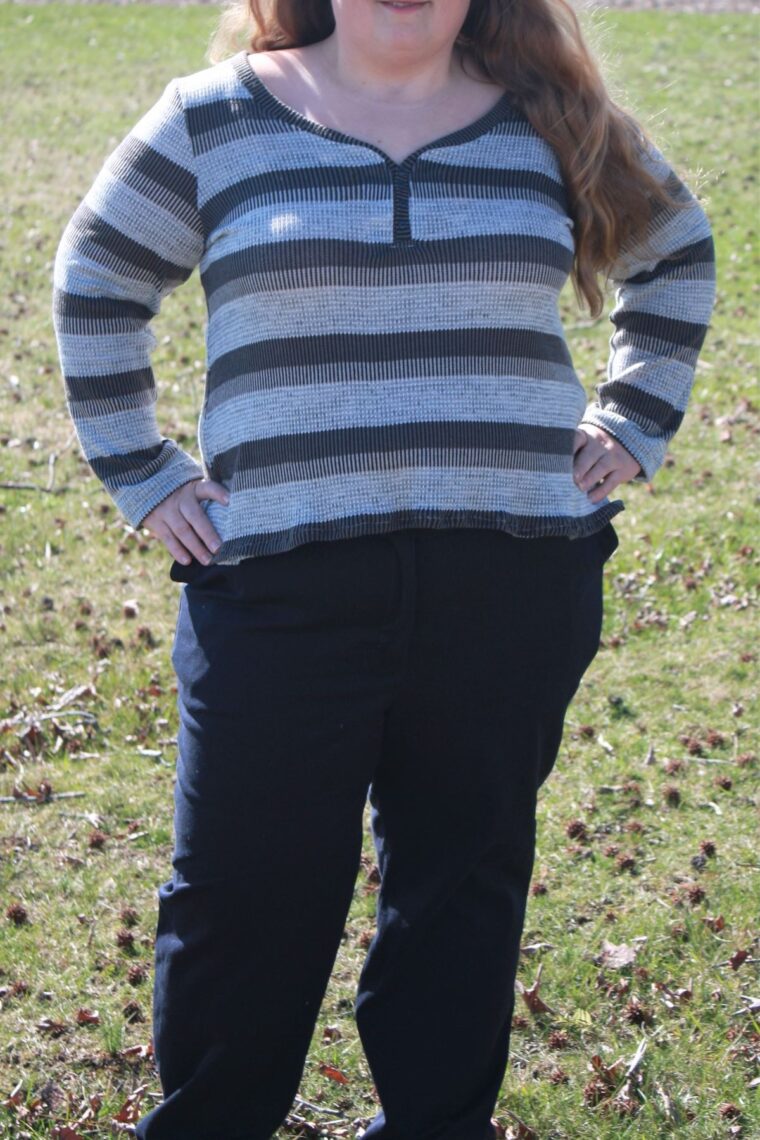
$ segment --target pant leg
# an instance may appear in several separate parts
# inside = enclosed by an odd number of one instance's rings
[[[536,793],[554,764],[561,738],[565,710],[598,647],[602,616],[602,567],[617,541],[612,528],[590,538],[522,540],[488,530],[425,532],[415,538],[415,621],[403,683],[388,714],[382,756],[370,790],[373,828],[382,878],[378,897],[377,930],[360,977],[356,1006],[357,1024],[383,1108],[364,1136],[368,1140],[485,1140],[494,1136],[490,1121],[506,1069],[520,940],[534,856]]]
[[[367,787],[378,758],[389,685],[398,657],[392,626],[398,588],[398,559],[387,538],[309,543],[294,550],[228,567],[196,568],[183,590],[172,658],[177,675],[180,721],[174,819],[175,839],[172,879],[160,886],[154,985],[154,1044],[165,1099],[136,1126],[140,1140],[268,1140],[290,1110],[344,927],[359,864]]]

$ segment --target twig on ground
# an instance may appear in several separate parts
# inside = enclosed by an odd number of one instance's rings
[[[97,723],[97,716],[88,710],[76,709],[58,709],[50,712],[36,714],[30,719],[43,720],[71,716],[76,716],[89,723]]]
[[[51,489],[53,488],[45,487],[36,484],[15,482],[0,482],[0,489],[16,490],[23,491],[36,491],[44,493],[60,494],[66,488]]]
[[[339,1110],[314,1104],[305,1100],[299,1096],[296,1096],[295,1101],[301,1107],[317,1112],[331,1114],[338,1117],[343,1118],[343,1114]]]
[[[731,1018],[742,1016],[752,1015],[760,1013],[760,999],[747,996],[742,996],[742,999],[748,1003],[745,1007],[731,1013]]]
[[[633,1057],[630,1062],[626,1071],[626,1078],[629,1078],[636,1070],[640,1065],[646,1050],[648,1046],[648,1042],[647,1038],[642,1038]]]
[[[72,444],[76,438],[76,433],[72,432],[63,447],[57,452],[51,452],[48,459],[48,482],[45,490],[49,492],[53,491],[55,476],[55,465],[58,458],[65,453]]]
[[[33,803],[40,804],[54,802],[52,801],[68,798],[77,798],[84,797],[85,792],[65,792],[57,793],[53,792],[44,797],[31,793],[23,793],[17,796],[4,796],[0,797],[0,803]]]

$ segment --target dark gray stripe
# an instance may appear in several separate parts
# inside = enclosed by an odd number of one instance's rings
[[[333,362],[370,362],[376,360],[390,361],[400,359],[433,361],[437,358],[519,356],[573,366],[567,343],[561,338],[538,329],[508,328],[471,328],[364,334],[331,334],[270,340],[247,344],[221,356],[209,368],[208,391],[242,374],[287,367],[304,369]]]
[[[148,408],[155,403],[155,390],[146,390],[132,393],[121,393],[117,396],[106,398],[99,397],[75,399],[69,398],[68,403],[72,416],[94,420],[101,417],[110,416],[140,409]]]
[[[186,106],[185,113],[188,132],[195,144],[202,135],[215,132],[228,120],[232,122],[258,122],[264,117],[271,117],[264,114],[258,103],[249,98],[242,99],[230,98],[227,92],[220,98]]]
[[[155,314],[153,310],[136,302],[118,298],[85,296],[57,289],[54,292],[54,311],[61,331],[68,334],[100,335],[134,330],[135,326],[149,321]]]
[[[137,393],[152,390],[155,385],[153,373],[150,367],[136,370],[93,375],[92,376],[67,374],[65,378],[66,386],[70,401],[82,401],[96,399],[117,399],[121,396],[129,397]]]
[[[541,236],[513,234],[494,234],[415,243],[412,247],[401,248],[390,243],[372,244],[334,239],[299,239],[244,247],[212,263],[202,274],[203,287],[212,307],[248,293],[297,288],[305,285],[367,286],[497,280],[560,285],[572,268],[573,252],[565,246]],[[232,288],[219,298],[216,293],[231,284]]]
[[[620,345],[619,334],[635,339],[637,347],[656,353],[662,354],[664,350],[663,346],[676,346],[697,350],[701,347],[708,327],[701,323],[694,323],[644,311],[623,311],[609,317],[617,331],[614,335],[616,346]]]
[[[142,280],[147,272],[157,283],[166,281],[181,283],[190,276],[192,269],[176,265],[125,234],[104,220],[83,202],[74,215],[70,224],[77,237],[77,244],[81,249],[83,241],[93,245],[98,261],[103,257],[97,253],[102,250],[106,258],[111,257],[117,258]]]
[[[197,221],[197,182],[193,173],[155,150],[142,140],[128,136],[112,156],[111,165],[113,175],[145,197],[166,209],[199,232]],[[185,207],[178,207],[179,202]]]
[[[698,274],[699,278],[707,279],[713,268],[715,259],[714,239],[710,236],[704,240],[684,246],[675,256],[666,258],[658,262],[652,270],[639,273],[627,279],[632,284],[645,284],[660,278],[682,277],[684,268],[702,266],[705,270],[705,274]]]
[[[560,470],[570,469],[575,429],[508,423],[453,421],[428,421],[341,429],[277,436],[245,442],[213,457],[211,467],[214,480],[227,481],[235,474],[237,487],[246,485],[244,471],[256,472],[249,486],[283,482],[283,470],[290,464],[299,467],[331,459],[330,473],[351,471],[359,456],[367,456],[358,469],[385,469],[384,455],[402,456],[418,454],[420,466],[434,464],[433,452],[441,452],[439,463],[452,466],[452,457],[458,453],[464,466],[523,468],[526,463],[535,463],[538,452],[545,463],[550,455],[564,457]],[[287,481],[295,481],[304,477],[302,468]],[[266,469],[279,468],[268,481]],[[348,468],[335,461],[343,456]],[[293,464],[294,453],[299,457]]]
[[[689,201],[691,197],[689,190],[672,167],[663,181],[663,185],[673,197],[683,202]],[[668,217],[674,217],[681,211],[667,203],[650,199],[650,226],[658,220],[661,224]]]
[[[681,425],[684,414],[667,401],[621,380],[613,380],[603,384],[600,389],[605,410],[614,412],[635,422],[644,419],[663,434],[672,435]]]
[[[165,441],[152,447],[115,455],[94,457],[89,461],[93,471],[106,485],[112,483],[117,487],[137,485],[149,479],[161,469],[168,457],[165,453],[166,449],[177,450]]]
[[[89,238],[88,233],[76,234],[75,244],[78,256],[82,261],[94,262],[100,270],[121,278],[130,278],[130,283],[145,284],[150,289],[156,289],[159,285],[155,273],[125,260],[116,253],[108,251]],[[86,275],[88,270],[83,267],[82,272]],[[76,269],[75,276],[80,271]]]
[[[287,134],[292,136],[293,130],[291,126],[275,119],[247,94],[244,98],[225,98],[187,106],[185,115],[195,154],[200,157],[217,148],[235,142],[260,135]]]
[[[412,178],[416,194],[446,199],[458,197],[500,199],[545,198],[555,204],[561,213],[567,213],[569,208],[569,197],[566,190],[560,183],[541,172],[529,169],[510,169],[508,180],[503,169],[497,168],[445,163],[420,158],[415,165]]]
[[[351,200],[382,199],[391,196],[392,181],[383,163],[370,165],[315,167],[284,169],[271,169],[231,184],[202,204],[200,214],[206,231],[211,232],[226,220],[239,214],[243,207],[285,202],[292,206],[300,194],[306,201],[343,202]]]

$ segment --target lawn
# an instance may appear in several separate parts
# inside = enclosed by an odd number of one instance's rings
[[[602,647],[571,708],[558,764],[541,793],[536,868],[524,935],[510,1064],[496,1115],[505,1136],[547,1140],[760,1137],[757,1097],[760,1045],[757,802],[758,391],[757,265],[758,163],[752,128],[758,114],[756,23],[747,15],[625,10],[583,15],[616,98],[636,112],[701,199],[715,228],[719,293],[686,420],[653,486],[625,487],[626,511],[615,520],[621,546],[606,567],[606,613]],[[200,69],[216,13],[209,7],[5,6],[0,6],[3,106],[0,337],[0,787],[0,1136],[73,1139],[110,1135],[161,1098],[150,1045],[150,995],[157,886],[170,872],[176,717],[170,650],[178,597],[163,546],[125,523],[79,453],[65,407],[50,317],[51,269],[59,235],[107,154],[175,75]],[[292,1117],[277,1137],[353,1137],[378,1107],[352,1017],[353,989],[372,929],[377,875],[368,838],[351,911]],[[196,276],[168,300],[155,324],[161,430],[197,454],[194,432],[203,392],[203,300]],[[568,286],[561,309],[576,367],[589,392],[604,375],[611,325],[579,311]]]

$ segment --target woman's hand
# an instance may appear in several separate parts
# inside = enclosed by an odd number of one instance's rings
[[[592,503],[598,503],[620,485],[634,478],[641,470],[640,464],[619,442],[600,427],[588,424],[581,429],[576,429],[574,453],[573,477],[580,490],[589,492],[589,498]]]
[[[178,561],[186,565],[191,561],[191,555],[204,564],[209,564],[212,553],[217,551],[221,544],[220,538],[200,504],[200,500],[212,499],[225,505],[229,503],[229,493],[223,485],[208,479],[196,479],[181,486],[155,507],[143,520],[141,525],[146,527],[163,542],[170,554]]]

